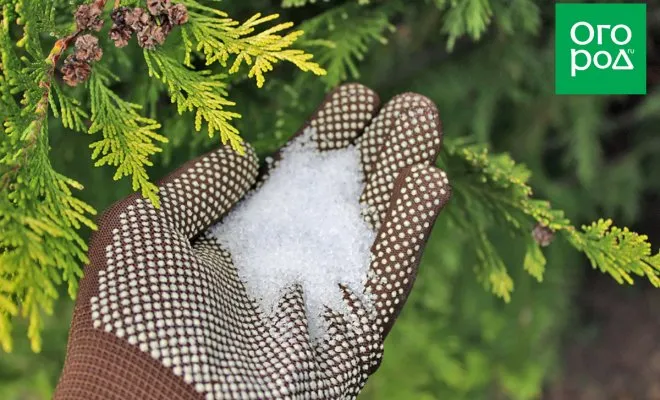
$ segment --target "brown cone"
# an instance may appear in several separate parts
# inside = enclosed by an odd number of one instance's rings
[[[70,86],[76,86],[80,83],[88,79],[91,72],[91,67],[89,63],[84,61],[79,60],[74,56],[70,54],[65,61],[61,71],[63,75],[63,79],[66,84]]]
[[[187,8],[182,4],[176,4],[168,10],[168,14],[170,22],[174,25],[182,25],[187,22],[189,17]]]
[[[75,19],[78,29],[83,30],[89,30],[100,31],[103,25],[103,21],[101,18],[102,10],[95,3],[90,4],[84,4],[78,7],[78,8],[74,14]]]
[[[87,62],[98,61],[101,59],[103,53],[101,47],[100,49],[98,38],[93,35],[89,34],[85,34],[77,38],[75,42],[75,56],[78,60]]]
[[[118,26],[117,24],[113,24],[112,28],[110,29],[109,34],[110,39],[114,42],[115,46],[119,48],[124,47],[127,45],[132,35],[132,31],[129,27],[125,26]]]
[[[155,16],[159,16],[163,14],[166,14],[168,10],[171,6],[171,0],[147,0],[147,8],[151,14]]]
[[[151,23],[151,17],[144,9],[140,8],[135,8],[126,13],[124,18],[126,24],[134,31],[139,33],[143,28]]]

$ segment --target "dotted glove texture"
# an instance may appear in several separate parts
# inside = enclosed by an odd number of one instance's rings
[[[315,138],[321,151],[330,151],[354,144],[359,148],[366,183],[360,202],[365,205],[365,218],[377,233],[365,289],[374,304],[364,305],[348,288],[340,287],[351,313],[347,316],[328,309],[325,316],[330,329],[319,342],[310,342],[302,292],[295,284],[287,291],[272,314],[264,317],[253,298],[249,298],[228,253],[207,230],[251,190],[257,190],[272,168],[277,168],[278,156],[260,174],[256,155],[249,145],[243,157],[226,146],[187,163],[159,183],[161,207],[157,209],[136,194],[117,203],[104,213],[90,244],[90,264],[86,267],[73,317],[65,364],[54,399],[354,399],[378,366],[383,354],[383,344],[413,285],[422,253],[436,217],[451,195],[446,174],[433,166],[440,148],[441,129],[435,105],[426,97],[411,93],[398,95],[379,109],[378,95],[360,84],[346,84],[332,91],[298,133],[309,127],[315,128]]]

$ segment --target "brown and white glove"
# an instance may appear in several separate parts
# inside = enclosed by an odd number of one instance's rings
[[[422,252],[437,215],[449,199],[450,191],[445,173],[433,167],[441,142],[441,129],[436,108],[425,96],[409,93],[397,96],[379,110],[378,95],[360,84],[346,84],[331,92],[298,134],[308,127],[314,127],[319,150],[330,151],[354,144],[358,147],[366,183],[360,202],[368,209],[367,219],[376,232],[369,273],[365,280],[366,296],[374,300],[368,308],[349,289],[341,288],[353,319],[329,310],[326,315],[329,330],[319,342],[310,341],[302,293],[298,286],[285,293],[272,315],[260,314],[256,301],[249,297],[227,250],[206,230],[230,211],[266,174],[258,172],[258,161],[251,147],[243,157],[226,146],[188,162],[159,183],[161,207],[157,209],[135,193],[105,211],[89,246],[90,264],[86,267],[73,317],[65,364],[54,399],[113,399],[354,399],[381,361],[384,340],[406,300],[415,279]]]

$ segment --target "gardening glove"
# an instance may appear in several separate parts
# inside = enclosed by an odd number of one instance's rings
[[[188,162],[159,183],[160,208],[134,193],[105,211],[90,242],[89,259],[74,311],[65,364],[54,399],[268,399],[279,398],[316,399],[354,399],[382,358],[384,341],[411,290],[423,250],[438,213],[450,198],[447,175],[433,166],[440,147],[441,131],[436,107],[424,96],[408,93],[397,96],[380,109],[377,95],[363,85],[347,84],[331,92],[298,134],[311,127],[319,150],[331,151],[355,144],[359,151],[366,184],[359,202],[364,206],[365,218],[376,234],[364,293],[356,293],[340,285],[350,315],[326,309],[327,332],[319,341],[310,341],[302,291],[296,284],[282,296],[272,314],[261,314],[255,299],[249,297],[229,254],[207,229],[231,210],[251,190],[258,190],[258,182],[268,178],[268,171],[258,172],[257,156],[248,145],[244,156],[226,146]],[[269,168],[277,168],[277,154]]]

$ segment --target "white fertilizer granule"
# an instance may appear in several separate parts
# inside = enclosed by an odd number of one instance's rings
[[[362,219],[359,198],[364,186],[358,150],[353,146],[339,150],[319,152],[313,138],[313,130],[309,130],[291,142],[282,152],[282,160],[261,188],[241,203],[220,223],[211,229],[213,233],[231,254],[240,278],[245,284],[249,295],[256,299],[265,314],[270,314],[286,290],[294,284],[302,286],[311,337],[315,340],[320,338],[325,330],[323,315],[325,305],[341,313],[348,312],[338,285],[343,283],[357,294],[362,294],[370,260],[370,248],[376,235]]]

